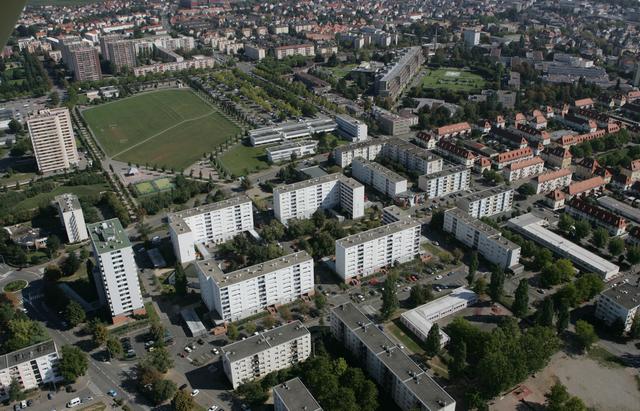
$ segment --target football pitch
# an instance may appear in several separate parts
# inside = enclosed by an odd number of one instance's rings
[[[463,70],[455,68],[443,68],[435,70],[430,70],[426,76],[422,80],[422,87],[429,89],[447,89],[455,91],[469,91],[483,88],[485,84],[484,79],[479,75],[466,70]]]
[[[189,90],[178,90],[174,89],[145,93],[88,109],[81,113],[107,155],[117,160],[139,164],[157,165],[177,169],[184,169],[198,160],[203,153],[212,151],[229,137],[242,132],[239,128]]]
[[[135,183],[134,187],[138,194],[141,196],[158,193],[164,191],[171,190],[174,186],[172,182],[169,178],[165,177],[161,177],[154,180]]]

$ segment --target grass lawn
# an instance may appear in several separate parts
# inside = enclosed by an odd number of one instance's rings
[[[411,351],[416,354],[420,354],[421,355],[425,353],[425,350],[412,338],[407,334],[393,321],[386,324],[385,325],[386,328]],[[399,319],[395,321],[399,321]]]
[[[155,189],[151,183],[146,181],[144,182],[136,183],[134,186],[137,192],[141,195],[145,195],[153,193]]]
[[[166,178],[160,178],[153,181],[153,185],[160,191],[168,190],[172,188],[174,186],[171,180],[171,179],[164,177]]]
[[[210,152],[229,137],[239,133],[240,129],[189,90],[164,90],[141,94],[89,109],[84,111],[83,115],[102,147],[108,155],[125,162],[163,166],[176,169],[183,169],[197,161],[204,152]]]
[[[469,71],[455,68],[443,68],[435,70],[430,70],[422,80],[422,87],[429,89],[448,89],[454,91],[467,91],[484,88],[485,83],[484,79],[480,76]]]
[[[135,183],[134,187],[138,194],[142,196],[157,193],[164,191],[170,190],[174,187],[173,183],[171,179],[166,177],[162,177],[154,180]]]
[[[236,176],[242,176],[248,173],[250,174],[256,171],[268,168],[267,157],[265,149],[261,147],[252,147],[242,144],[238,144],[224,153],[220,159],[222,163],[230,172]]]
[[[27,286],[28,282],[26,280],[18,279],[20,280],[16,280],[12,281],[5,285],[4,290],[6,292],[15,292],[21,290]]]
[[[11,176],[5,177],[0,178],[0,185],[7,185],[12,184],[18,181],[22,182],[31,180],[32,179],[38,174],[35,173],[13,173]]]
[[[347,75],[352,70],[357,67],[357,64],[347,64],[347,65],[332,67],[327,67],[327,68],[332,74],[336,79],[341,79]]]
[[[107,405],[102,402],[98,402],[82,408],[78,410],[81,411],[102,411],[106,409],[107,407]]]
[[[626,366],[625,362],[621,359],[598,345],[594,345],[587,353],[588,357],[598,362],[603,366],[611,368],[617,368]]]
[[[15,205],[14,210],[27,210],[36,208],[40,206],[51,202],[55,196],[65,193],[70,193],[75,194],[79,197],[83,197],[99,195],[101,192],[108,191],[109,187],[103,184],[99,184],[95,185],[65,186],[59,186],[52,191],[47,193],[41,193],[33,197],[24,200]]]
[[[29,5],[58,5],[67,6],[80,5],[98,2],[100,0],[28,0],[27,3]]]

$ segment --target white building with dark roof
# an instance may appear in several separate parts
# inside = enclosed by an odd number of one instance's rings
[[[619,319],[624,323],[626,333],[630,330],[632,323],[638,312],[640,305],[640,287],[636,284],[623,283],[623,284],[610,288],[602,292],[598,298],[596,307],[595,316],[599,319],[610,325]]]

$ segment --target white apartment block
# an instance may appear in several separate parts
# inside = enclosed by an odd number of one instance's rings
[[[339,206],[345,212],[353,219],[364,217],[364,186],[355,180],[338,173],[334,173],[317,178],[282,186],[275,189],[273,194],[274,210],[275,217],[281,222],[286,225],[291,218],[303,219],[309,218],[319,209],[331,209]]]
[[[273,387],[272,391],[274,403],[274,411],[322,411],[322,409],[316,400],[299,378],[297,377]]]
[[[353,142],[358,142],[367,140],[368,136],[368,129],[367,124],[359,120],[353,118],[347,115],[337,115],[335,119],[338,127],[338,134],[343,137],[352,141]]]
[[[118,219],[113,219],[88,225],[93,251],[97,266],[93,273],[101,304],[107,304],[114,324],[121,323],[130,315],[144,314],[145,310],[139,283],[133,249],[127,235]]]
[[[196,263],[202,299],[210,311],[216,311],[222,320],[231,321],[236,321],[256,314],[261,312],[270,306],[276,306],[289,303],[305,295],[313,294],[314,288],[314,263],[312,257],[305,251],[301,251],[228,273],[224,273],[213,259],[202,261]]]
[[[420,175],[418,181],[419,188],[426,193],[427,198],[435,198],[447,195],[469,189],[470,183],[471,173],[470,169],[465,166],[457,166],[429,175]]]
[[[417,221],[408,218],[336,240],[336,271],[342,279],[346,282],[355,277],[364,277],[373,273],[383,267],[390,266],[397,262],[402,263],[409,261],[420,254],[420,242],[421,224]]]
[[[137,77],[146,75],[152,73],[161,73],[182,71],[192,69],[200,69],[213,68],[216,63],[214,58],[200,55],[194,55],[191,59],[175,62],[160,63],[136,67],[133,68],[133,74]]]
[[[242,195],[217,202],[174,213],[168,215],[170,237],[177,260],[183,264],[196,260],[196,247],[202,258],[208,258],[207,246],[211,244],[220,244],[243,232],[254,229],[253,216],[253,208],[251,200],[246,195]]]
[[[69,111],[67,108],[55,108],[51,109],[41,110],[36,114],[28,118],[27,123],[39,171],[43,173],[53,172],[68,169],[78,164],[79,159]]]
[[[331,312],[330,323],[332,335],[356,358],[369,375],[378,385],[381,390],[391,397],[400,409],[404,411],[414,410],[429,411],[454,411],[456,407],[456,401],[423,370],[392,340],[374,323],[352,303],[347,303],[335,308]]]
[[[504,168],[502,172],[506,180],[510,182],[516,181],[522,179],[527,179],[542,173],[544,170],[544,160],[538,156],[533,158],[513,163]]]
[[[76,195],[66,193],[55,197],[54,201],[58,209],[59,216],[66,232],[69,243],[75,243],[89,239],[81,205]]]
[[[424,149],[406,141],[396,138],[388,138],[383,147],[382,154],[385,158],[394,162],[398,163],[407,169],[407,171],[416,173],[420,175],[428,175],[440,172],[443,168],[443,159],[440,157]]]
[[[261,47],[249,44],[245,44],[244,47],[244,55],[248,58],[252,59],[253,60],[259,61],[265,58],[266,56],[266,49],[265,49]]]
[[[243,383],[261,378],[272,372],[291,367],[297,363],[305,361],[311,354],[311,335],[308,330],[299,320],[259,333],[245,339],[227,345],[222,348],[222,359],[223,369],[234,390]]]
[[[17,380],[22,390],[29,390],[34,389],[44,384],[58,382],[63,379],[58,370],[58,365],[59,357],[56,346],[53,340],[49,340],[25,348],[0,355],[0,400],[7,400],[9,397],[9,390],[12,380]]]
[[[479,254],[489,261],[505,269],[520,270],[521,266],[519,263],[521,248],[516,244],[503,237],[500,232],[479,220],[470,216],[458,208],[453,208],[445,211],[444,217],[443,230],[453,234],[455,238],[470,248],[478,250]]]
[[[386,140],[382,139],[371,139],[366,141],[354,143],[337,147],[334,150],[333,155],[334,163],[343,168],[348,167],[356,157],[360,157],[370,161],[374,161],[382,151]]]
[[[352,176],[363,184],[371,186],[378,191],[392,198],[399,194],[407,191],[407,180],[403,177],[389,169],[381,165],[359,157],[354,159],[352,163]]]
[[[315,154],[317,150],[318,141],[308,140],[303,140],[303,141],[287,143],[273,147],[266,148],[268,160],[273,163],[284,161],[290,161],[294,157],[298,159],[307,156]]]
[[[622,320],[625,326],[625,333],[630,330],[632,323],[638,312],[640,305],[640,289],[637,284],[635,285],[625,283],[610,288],[599,295],[597,302],[595,317],[610,325],[618,319]]]
[[[301,44],[297,45],[290,45],[278,47],[274,48],[274,54],[276,59],[280,60],[290,56],[294,56],[298,55],[303,56],[308,56],[310,57],[315,56],[315,48],[313,44]]]
[[[569,168],[561,168],[561,169],[545,173],[537,176],[535,180],[535,186],[537,194],[550,192],[556,189],[563,189],[571,184],[573,171]]]
[[[466,212],[472,217],[477,218],[487,217],[512,210],[514,194],[514,189],[506,186],[499,187],[495,187],[471,194],[460,199],[457,204],[459,208]]]

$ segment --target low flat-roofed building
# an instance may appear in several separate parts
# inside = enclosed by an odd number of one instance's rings
[[[352,303],[347,303],[334,308],[331,312],[331,332],[360,363],[377,384],[390,396],[401,410],[454,411],[456,406],[455,400],[423,370],[375,324]]]
[[[357,180],[364,184],[368,185],[387,196],[392,198],[399,194],[407,191],[407,180],[403,177],[391,170],[377,163],[369,161],[363,158],[359,157],[352,161],[352,176]]]
[[[478,299],[478,295],[472,291],[460,286],[450,294],[433,300],[401,314],[401,322],[415,335],[422,341],[426,341],[430,330],[435,322],[443,318],[462,310],[470,305],[473,305]],[[450,338],[441,330],[441,343],[444,347]]]
[[[273,387],[274,411],[322,411],[322,409],[316,400],[300,379],[297,377]]]
[[[604,281],[608,281],[619,274],[619,267],[607,260],[591,252],[544,227],[547,222],[531,213],[528,213],[508,220],[508,226],[524,236],[545,247],[561,257],[570,259],[576,266],[588,272],[593,272],[601,276]]]
[[[311,335],[308,330],[299,320],[275,328],[260,332],[247,338],[222,347],[221,353],[223,369],[234,389],[245,382],[261,378],[272,372],[288,368],[307,359],[311,354]]]
[[[202,299],[209,310],[217,312],[221,319],[225,320],[234,321],[260,313],[268,307],[286,304],[304,296],[314,294],[314,263],[312,257],[305,251],[300,251],[258,264],[227,273],[223,272],[216,261],[212,259],[196,262],[196,269],[198,275]]]
[[[595,316],[609,325],[613,324],[617,319],[621,320],[625,327],[625,332],[629,332],[634,319],[638,313],[638,308],[640,305],[640,287],[636,284],[622,283],[622,284],[612,287],[602,292],[598,298],[596,307]]]
[[[637,224],[640,224],[640,210],[629,205],[625,203],[608,196],[602,196],[597,199],[597,201],[600,206],[629,219]]]
[[[288,161],[305,157],[316,153],[318,144],[318,141],[308,140],[304,140],[302,141],[286,143],[281,145],[266,148],[267,156],[268,160],[273,163],[284,161]]]
[[[456,207],[445,211],[444,215],[443,230],[454,235],[455,238],[470,248],[477,249],[479,254],[492,263],[496,264],[505,269],[509,269],[515,272],[521,271],[522,266],[519,262],[521,249],[518,245],[503,237],[499,231],[479,220],[470,216],[465,212]]]
[[[457,206],[474,218],[478,218],[487,217],[504,212],[510,211],[513,205],[514,189],[505,185],[494,187],[465,196],[457,201]]]
[[[192,337],[198,337],[207,334],[207,329],[201,321],[197,314],[193,308],[188,307],[181,310],[180,313]]]
[[[259,128],[249,131],[249,139],[252,146],[257,146],[310,137],[315,134],[335,131],[337,128],[337,124],[332,118],[322,117],[310,119],[305,119],[298,121],[292,121],[281,123],[276,125]]]

